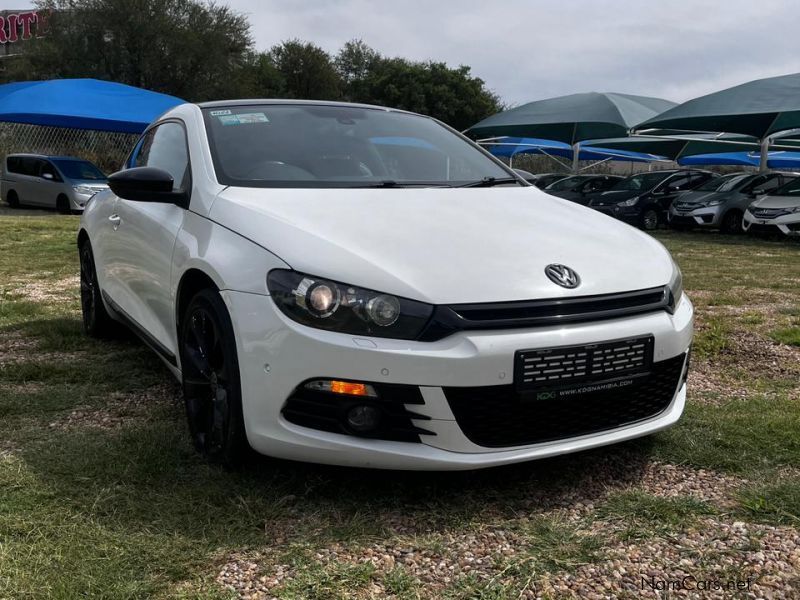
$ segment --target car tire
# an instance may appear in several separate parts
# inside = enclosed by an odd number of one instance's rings
[[[82,243],[79,250],[80,266],[80,296],[84,330],[90,337],[105,339],[113,336],[116,330],[116,323],[109,315],[103,303],[101,290],[98,281],[91,243],[87,240]]]
[[[10,190],[7,194],[6,199],[7,204],[12,208],[19,208],[20,205],[18,195],[14,190]]]
[[[641,225],[641,228],[647,231],[652,231],[657,229],[659,224],[659,214],[657,210],[653,208],[646,208],[643,213],[640,221]]]
[[[189,429],[195,448],[211,462],[230,468],[238,467],[248,454],[249,447],[244,426],[241,387],[234,331],[227,307],[218,292],[209,288],[197,293],[190,302],[181,319],[180,330],[180,345],[183,391]]]
[[[731,210],[723,216],[720,229],[724,234],[739,234],[743,233],[742,223],[743,215],[739,210]]]
[[[56,209],[59,214],[71,214],[71,209],[69,200],[65,195],[61,195],[57,197],[56,204]]]

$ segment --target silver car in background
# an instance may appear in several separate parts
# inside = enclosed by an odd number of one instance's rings
[[[760,198],[749,206],[744,217],[744,230],[750,234],[780,234],[792,237],[800,237],[800,177],[788,183],[771,194]]]
[[[798,174],[773,172],[753,174],[739,172],[710,180],[694,190],[682,194],[672,203],[668,215],[669,226],[674,229],[707,228],[719,229],[725,233],[742,233],[742,218],[748,206],[760,196],[771,192],[797,178]]]
[[[13,208],[25,205],[58,209],[61,213],[82,212],[87,201],[96,193],[107,189],[106,176],[97,166],[86,160],[73,157],[26,154],[11,154],[6,157],[0,181],[0,196]]]

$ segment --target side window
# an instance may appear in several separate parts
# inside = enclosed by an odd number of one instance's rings
[[[130,166],[137,167],[148,166],[163,169],[172,175],[174,183],[174,191],[184,189],[189,183],[189,157],[184,128],[176,122],[166,122],[150,130],[140,141],[130,161]]]
[[[40,177],[45,178],[45,176],[49,174],[51,179],[55,181],[59,179],[57,172],[54,166],[48,161],[42,161],[40,166],[39,175]]]
[[[757,187],[767,192],[773,191],[779,187],[781,183],[781,178],[778,174],[774,174],[766,177]]]
[[[668,180],[662,188],[668,192],[673,192],[685,190],[688,187],[691,177],[687,175],[679,175]]]
[[[693,189],[701,185],[710,179],[711,179],[711,175],[699,173],[691,175],[685,189]]]
[[[39,159],[28,157],[23,157],[21,160],[21,173],[28,176],[39,176],[40,171],[42,162],[44,162]]]

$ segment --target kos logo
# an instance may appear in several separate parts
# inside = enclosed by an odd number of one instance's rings
[[[543,392],[537,393],[536,398],[536,400],[551,400],[556,399],[557,395],[557,392],[553,391],[548,391],[550,392]]]

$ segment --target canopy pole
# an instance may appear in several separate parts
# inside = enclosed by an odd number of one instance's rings
[[[768,170],[769,149],[771,142],[771,138],[768,136],[760,140],[760,158],[759,171],[764,172]]]
[[[571,171],[574,175],[579,172],[579,166],[580,146],[580,142],[575,142],[572,147],[573,152],[572,167]]]

